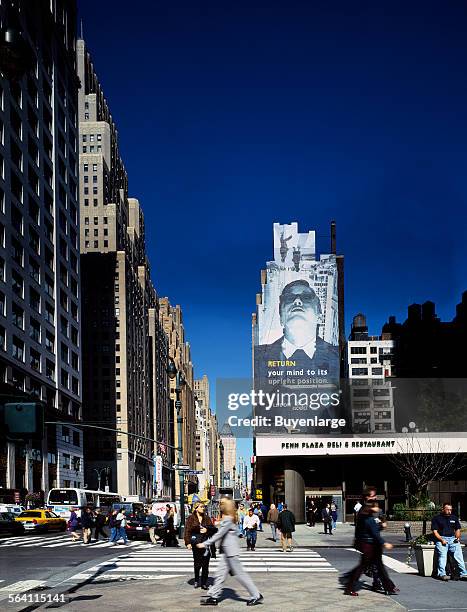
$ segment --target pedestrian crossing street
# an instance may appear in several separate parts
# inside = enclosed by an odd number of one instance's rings
[[[33,535],[0,540],[0,550],[8,548],[34,548],[38,547],[43,548],[69,548],[78,546],[89,548],[107,548],[114,545],[107,540],[101,540],[97,542],[92,541],[91,543],[85,545],[81,539],[76,542],[72,542],[70,534],[62,534],[54,536],[50,535],[41,536]],[[129,541],[127,546],[132,547],[144,546],[148,547],[153,546],[147,542],[135,540]],[[122,544],[121,539],[119,544]]]
[[[134,579],[147,580],[165,579],[193,574],[193,559],[191,551],[184,549],[146,548],[142,547],[119,556],[90,568],[83,572],[72,577],[69,581],[84,580],[100,581]],[[284,553],[277,549],[256,549],[256,551],[242,553],[239,558],[247,572],[290,573],[333,573],[338,572],[328,561],[317,552],[311,550],[297,549],[292,552]],[[210,575],[214,575],[218,563],[218,559],[211,559],[210,566]]]

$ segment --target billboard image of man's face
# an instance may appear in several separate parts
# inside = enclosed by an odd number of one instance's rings
[[[311,339],[315,338],[320,310],[319,301],[315,293],[306,281],[299,280],[288,284],[284,288],[280,297],[280,304],[279,308],[280,316],[280,321],[284,331],[284,336],[291,342],[298,345],[306,343]]]

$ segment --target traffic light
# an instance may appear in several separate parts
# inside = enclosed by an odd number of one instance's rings
[[[1,431],[7,438],[22,439],[42,439],[44,436],[44,405],[39,402],[8,402],[10,403],[0,404],[0,419]]]

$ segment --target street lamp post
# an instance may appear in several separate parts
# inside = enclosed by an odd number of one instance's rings
[[[94,470],[92,471],[96,472],[98,479],[98,490],[100,491],[102,490],[101,483],[102,474],[104,474],[105,473],[108,479],[108,473],[109,469],[108,467],[104,467],[102,468],[94,468]]]
[[[170,358],[167,371],[170,379],[175,379],[175,391],[176,397],[175,406],[177,413],[178,447],[178,464],[183,465],[182,428],[183,421],[182,410],[182,403],[180,399],[181,391],[181,387],[185,382],[182,371],[178,370],[173,359]],[[185,484],[184,471],[179,469],[180,497],[180,524],[179,528],[180,532],[180,537],[183,537],[185,525]]]

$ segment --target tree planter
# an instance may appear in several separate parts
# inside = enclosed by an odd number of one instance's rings
[[[433,564],[435,548],[435,544],[419,544],[414,547],[415,554],[419,575],[424,576],[432,576],[433,570]]]

